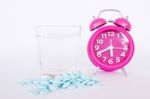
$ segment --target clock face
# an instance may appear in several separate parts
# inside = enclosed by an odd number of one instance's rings
[[[129,40],[124,33],[121,32],[116,30],[105,30],[107,31],[102,31],[104,32],[99,33],[95,39],[94,43],[93,48],[94,53],[98,61],[99,61],[105,65],[110,66],[112,66],[117,65],[125,61],[130,51]]]
[[[91,61],[95,66],[100,68],[106,71],[113,71],[121,68],[125,66],[131,59],[133,55],[134,51],[134,43],[132,38],[128,32],[124,29],[120,27],[109,25],[111,26],[106,26],[98,29],[98,30],[94,32],[89,41],[88,46],[88,55]]]

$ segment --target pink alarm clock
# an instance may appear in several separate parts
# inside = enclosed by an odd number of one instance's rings
[[[99,13],[97,18],[94,19],[90,25],[90,30],[95,32],[93,34],[91,37],[88,43],[87,51],[88,49],[88,55],[92,63],[97,67],[98,67],[103,70],[108,71],[113,71],[122,68],[126,65],[128,64],[132,57],[134,52],[134,43],[132,38],[129,32],[131,30],[131,26],[127,18],[122,17],[122,13],[118,10],[110,9],[106,9],[108,10],[103,10]],[[119,13],[121,17],[117,18],[115,21],[111,20],[110,20],[107,22],[104,18],[100,18],[100,15],[107,11],[113,11]],[[110,24],[107,24],[108,23]]]

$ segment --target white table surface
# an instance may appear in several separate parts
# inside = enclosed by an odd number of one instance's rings
[[[150,7],[149,4],[149,0],[91,0],[0,0],[0,99],[150,99],[150,43],[150,29],[149,31],[150,15],[149,11]],[[35,25],[82,25],[81,40],[81,47],[80,66],[85,74],[95,77],[99,80],[101,84],[99,87],[81,88],[73,90],[63,90],[54,92],[47,95],[41,96],[31,96],[29,93],[29,89],[25,87],[17,87],[16,82],[29,78],[38,78],[40,75],[37,58],[37,49],[35,35]],[[99,11],[106,8],[119,9],[125,16],[128,15],[132,25],[132,29],[131,34],[134,40],[135,44],[135,52],[134,56],[132,60],[126,67],[127,73],[128,71],[128,76],[124,76],[120,70],[115,72],[108,73],[104,72],[100,72],[93,76],[94,69],[87,56],[86,49],[88,40],[91,34],[92,34],[89,30],[89,24],[92,20],[92,16],[97,15]]]

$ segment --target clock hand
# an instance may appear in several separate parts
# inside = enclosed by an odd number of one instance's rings
[[[110,50],[110,56],[113,57],[113,49],[112,42],[112,38],[110,41],[110,45],[106,48],[97,52],[97,54],[101,56],[101,53],[105,52],[109,50]]]
[[[118,47],[114,47],[114,49],[123,49],[125,48]]]
[[[102,53],[109,50],[111,48],[109,47],[106,48],[97,52],[97,54],[101,55],[101,53]]]
[[[110,56],[113,57],[113,47],[110,47]]]
[[[127,48],[115,47],[113,48],[116,49],[127,50]]]
[[[112,39],[110,39],[110,47],[109,45],[110,52],[110,56],[113,57],[113,48],[114,48],[112,44]]]

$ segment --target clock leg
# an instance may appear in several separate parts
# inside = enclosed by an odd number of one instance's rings
[[[127,73],[125,68],[122,68],[121,71],[123,72],[124,76],[127,76],[129,74]]]
[[[93,74],[95,75],[99,72],[100,68],[98,67],[96,67],[96,69]]]

